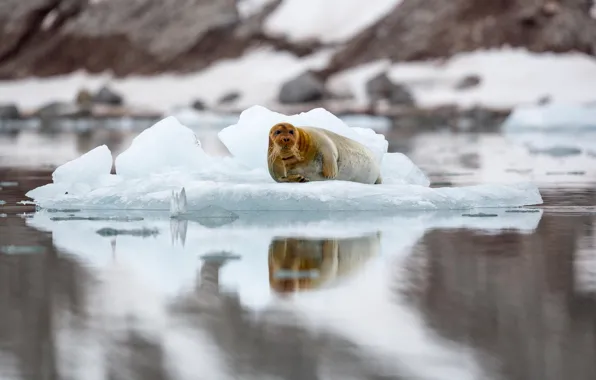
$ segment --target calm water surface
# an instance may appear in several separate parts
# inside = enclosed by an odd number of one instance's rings
[[[391,135],[391,149],[406,153],[429,174],[435,186],[453,186],[524,179],[539,183],[545,204],[523,210],[488,210],[494,217],[466,217],[462,211],[417,213],[405,212],[397,216],[352,214],[332,215],[242,215],[232,220],[171,220],[163,214],[93,213],[78,210],[34,212],[31,206],[18,205],[28,190],[51,181],[52,168],[105,142],[115,154],[128,147],[135,133],[103,130],[82,134],[24,132],[0,137],[0,200],[7,203],[0,207],[0,379],[7,379],[112,379],[172,380],[177,379],[524,379],[596,379],[596,153],[594,136],[568,136],[422,133],[408,138]],[[196,132],[208,153],[226,154],[214,130]]]

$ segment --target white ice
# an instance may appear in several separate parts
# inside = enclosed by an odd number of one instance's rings
[[[591,106],[587,106],[568,104],[551,104],[540,106],[520,106],[515,108],[502,125],[508,132],[534,130],[564,131],[568,130],[587,129],[596,130],[596,104]]]
[[[542,204],[540,193],[535,186],[525,183],[506,185],[496,184],[454,188],[430,188],[427,176],[404,155],[399,153],[386,153],[387,143],[384,137],[369,129],[351,128],[323,108],[296,115],[286,116],[256,105],[243,112],[237,123],[222,130],[218,136],[231,153],[232,157],[215,157],[204,152],[194,134],[172,116],[162,120],[136,137],[129,148],[116,158],[116,175],[110,175],[111,157],[104,146],[95,149],[81,158],[72,161],[55,170],[62,175],[55,177],[53,183],[35,189],[26,194],[43,207],[130,209],[169,209],[172,192],[185,188],[189,211],[198,210],[208,206],[216,206],[231,210],[331,210],[464,209],[478,207],[503,207]],[[314,182],[303,184],[280,184],[273,181],[268,172],[266,163],[267,133],[271,125],[281,120],[326,128],[359,141],[369,147],[379,158],[385,183],[381,185],[369,185],[343,181]],[[96,168],[102,168],[103,172],[94,169],[92,178],[78,176],[80,161],[97,156]],[[68,167],[77,169],[69,175]]]

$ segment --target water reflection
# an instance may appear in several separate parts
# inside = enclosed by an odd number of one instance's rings
[[[370,236],[341,239],[328,239],[274,238],[269,247],[268,259],[269,265],[269,280],[271,288],[280,293],[294,292],[319,288],[329,283],[332,279],[344,277],[361,267],[372,257],[379,253],[380,233]]]
[[[231,223],[213,228],[192,220],[178,220],[156,215],[113,215],[110,219],[99,213],[77,212],[77,221],[59,217],[69,213],[39,212],[27,219],[14,216],[0,219],[2,245],[31,244],[47,248],[41,252],[0,254],[0,377],[10,379],[255,379],[278,378],[303,379],[499,379],[592,378],[596,373],[593,361],[596,344],[596,293],[585,273],[590,264],[585,252],[595,251],[595,223],[593,215],[569,215],[493,210],[494,218],[468,218],[460,212],[414,213],[394,216],[351,214],[291,218],[280,215],[264,218],[241,214]],[[136,234],[97,234],[103,228],[132,231],[146,229],[160,231],[147,237]],[[580,267],[575,256],[583,252]]]

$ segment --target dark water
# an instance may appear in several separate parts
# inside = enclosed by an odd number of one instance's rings
[[[543,137],[524,136],[522,144],[498,134],[483,135],[421,134],[406,139],[392,134],[391,147],[407,154],[428,173],[436,186],[457,186],[518,177],[538,182],[545,205],[522,210],[493,210],[494,217],[465,217],[464,212],[407,213],[392,217],[348,215],[317,217],[297,227],[281,216],[274,221],[248,217],[217,223],[172,220],[162,215],[92,214],[84,211],[34,212],[34,208],[17,204],[28,190],[50,182],[53,167],[105,142],[116,154],[128,146],[134,132],[99,131],[85,134],[61,133],[45,135],[34,132],[0,136],[0,201],[0,265],[0,379],[148,379],[526,379],[596,379],[596,159],[589,155],[593,146],[580,137],[576,145],[582,154],[540,154],[525,144]],[[215,154],[224,154],[212,131],[197,131],[206,149]]]

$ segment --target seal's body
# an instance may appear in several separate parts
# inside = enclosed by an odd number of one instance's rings
[[[288,123],[279,123],[272,127],[269,134],[268,165],[271,176],[276,182],[301,182],[335,180],[340,180],[356,182],[367,184],[382,184],[380,169],[372,152],[366,147],[358,142],[327,130],[313,127],[296,127]]]

